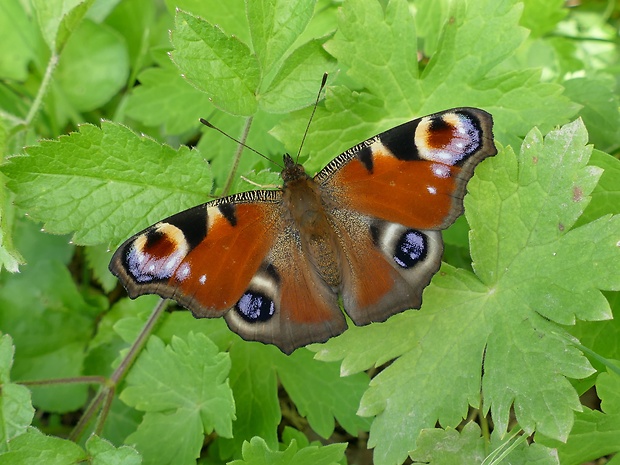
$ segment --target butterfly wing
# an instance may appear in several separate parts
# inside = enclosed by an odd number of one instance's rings
[[[254,191],[224,198],[198,206],[165,219],[137,234],[122,244],[111,258],[110,271],[119,278],[131,298],[146,294],[154,294],[173,299],[190,310],[197,317],[224,317],[231,328],[245,339],[273,343],[286,352],[292,352],[296,347],[317,341],[323,341],[345,329],[346,324],[338,305],[337,294],[331,289],[306,265],[294,233],[285,222],[281,202],[281,191]]]
[[[422,292],[440,266],[443,247],[440,230],[449,227],[463,211],[463,197],[475,167],[485,158],[497,154],[493,141],[491,115],[482,110],[471,108],[456,108],[411,121],[380,134],[344,152],[314,177],[334,206],[332,221],[339,234],[345,259],[341,265],[343,277],[342,294],[345,309],[355,323],[363,325],[373,321],[383,321],[393,314],[409,308],[420,308]],[[368,280],[368,270],[372,270],[372,277]]]
[[[230,328],[248,340],[256,340],[277,345],[284,353],[292,353],[296,348],[315,342],[323,342],[330,338],[343,332],[347,325],[339,305],[337,292],[328,286],[317,274],[313,267],[309,265],[300,247],[298,234],[293,228],[287,227],[279,236],[257,272],[252,278],[248,287],[244,292],[235,308],[226,314],[225,318]],[[256,308],[262,309],[257,313]]]
[[[342,294],[344,308],[357,325],[381,320],[408,308],[419,308],[423,289],[439,268],[443,248],[440,230],[450,225],[462,212],[462,199],[475,167],[481,160],[496,153],[492,138],[492,118],[482,110],[461,108],[440,113],[406,123],[366,141],[341,154],[315,177],[328,210],[329,222],[339,242],[340,286],[326,284],[304,252],[299,228],[291,219],[291,212],[284,208],[281,191],[256,191],[234,195],[198,206],[157,223],[127,240],[113,255],[109,268],[120,280],[132,298],[145,294],[155,294],[176,300],[198,317],[224,317],[230,327],[245,339],[273,343],[286,353],[312,342],[321,342],[344,331],[346,323],[338,304],[338,291]]]

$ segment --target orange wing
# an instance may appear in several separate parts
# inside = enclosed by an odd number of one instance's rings
[[[110,271],[119,278],[132,299],[147,293],[173,299],[190,310],[197,317],[213,317],[224,316],[230,328],[246,339],[275,344],[286,353],[309,343],[323,341],[346,330],[346,323],[338,304],[338,295],[318,277],[303,255],[292,230],[284,223],[280,191],[254,191],[229,197],[198,206],[163,220],[130,238],[112,256]]]
[[[485,158],[497,154],[493,141],[491,116],[482,110],[470,108],[458,108],[411,121],[387,131],[348,150],[332,161],[315,178],[334,199],[336,204],[340,207],[414,228],[425,229],[446,229],[463,211],[462,201],[467,183],[476,165]]]
[[[440,267],[443,245],[440,230],[449,227],[462,212],[466,185],[478,163],[497,152],[493,143],[491,116],[482,110],[470,108],[458,108],[414,120],[380,134],[346,151],[331,162],[314,178],[320,185],[329,205],[333,206],[331,221],[338,232],[345,260],[341,264],[343,280],[341,291],[345,310],[357,325],[386,320],[391,315],[410,308],[420,308],[423,290]]]
[[[280,227],[277,203],[280,193],[276,191],[260,191],[261,198],[245,193],[200,205],[161,221],[127,240],[114,254],[110,264],[110,271],[119,278],[131,298],[146,294],[157,294],[165,298],[171,298],[188,308],[198,317],[208,317],[221,316],[239,300],[253,276],[272,247]]]

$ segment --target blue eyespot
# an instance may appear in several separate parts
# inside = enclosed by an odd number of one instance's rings
[[[273,301],[263,294],[258,292],[249,291],[244,293],[235,306],[235,309],[244,320],[251,323],[264,322],[270,319],[275,314],[275,306]]]
[[[428,251],[427,237],[417,230],[409,229],[402,234],[395,247],[393,258],[396,263],[401,267],[407,269],[411,268],[421,261],[425,259]]]

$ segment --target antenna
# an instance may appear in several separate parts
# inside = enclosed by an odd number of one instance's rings
[[[265,155],[230,135],[203,118],[199,118],[200,122],[206,126],[217,131],[238,144],[248,149],[282,169],[285,167],[279,164],[280,163],[275,162]],[[325,86],[328,77],[328,73],[324,73],[322,80],[313,108],[297,154],[296,164],[298,160],[312,121],[320,99],[321,93]]]
[[[323,88],[325,87],[328,76],[328,73],[324,73],[322,80],[313,108],[312,112],[310,117],[305,131],[297,154],[295,162],[297,163],[303,146],[307,135],[309,130],[310,125],[313,119]]]
[[[253,148],[233,137],[219,128],[215,126],[205,119],[200,117],[200,122],[206,126],[219,132],[228,138],[232,140],[238,144],[252,151],[268,161],[272,163],[282,169],[285,169],[280,163],[275,162],[265,155]]]

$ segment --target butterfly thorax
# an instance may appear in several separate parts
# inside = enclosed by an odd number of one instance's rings
[[[302,165],[295,163],[288,154],[284,156],[285,167],[281,174],[284,182],[283,193],[283,211],[287,212],[287,220],[289,224],[298,234],[301,250],[313,265],[321,278],[331,287],[336,288],[340,285],[340,273],[338,267],[340,249],[333,227],[329,221],[328,216],[318,184],[306,173]]]

